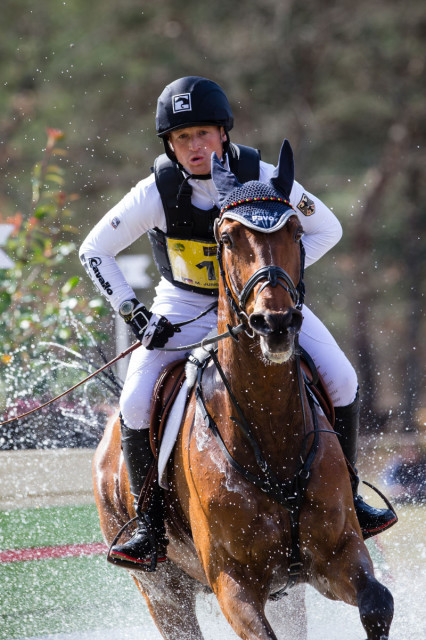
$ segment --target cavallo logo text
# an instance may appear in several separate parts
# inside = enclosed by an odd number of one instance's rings
[[[101,286],[108,294],[108,295],[112,295],[113,291],[109,282],[105,280],[101,274],[98,266],[102,263],[102,259],[98,257],[93,257],[88,259],[89,266],[93,271],[94,276],[99,282]]]

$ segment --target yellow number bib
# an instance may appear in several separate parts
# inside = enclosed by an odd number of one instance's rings
[[[174,280],[185,284],[208,289],[218,289],[218,264],[216,255],[217,251],[217,244],[194,240],[186,240],[167,238],[167,250]]]

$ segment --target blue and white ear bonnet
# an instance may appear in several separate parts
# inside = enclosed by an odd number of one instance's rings
[[[215,153],[212,157],[212,178],[219,193],[221,207],[218,225],[222,224],[224,219],[235,220],[251,229],[267,233],[275,232],[286,224],[288,218],[296,212],[288,200],[294,178],[294,167],[292,150],[287,140],[285,140],[281,149],[279,163],[272,177],[268,183],[252,181],[240,185],[234,174],[223,167]]]

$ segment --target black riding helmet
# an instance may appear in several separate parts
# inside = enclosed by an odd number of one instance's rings
[[[229,144],[228,132],[233,126],[233,114],[227,96],[218,84],[203,77],[191,76],[181,78],[167,85],[159,97],[157,102],[156,123],[157,135],[163,139],[166,153],[172,160],[177,161],[168,144],[168,134],[173,130],[185,127],[201,125],[210,125],[223,126],[227,136],[227,141],[224,146],[224,152]]]

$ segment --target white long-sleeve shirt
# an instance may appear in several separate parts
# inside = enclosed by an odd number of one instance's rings
[[[123,301],[136,297],[134,291],[127,282],[116,261],[116,256],[149,230],[155,228],[167,232],[166,219],[159,192],[153,174],[138,183],[98,222],[83,242],[80,249],[80,259],[100,292],[106,296],[116,311]],[[294,207],[304,229],[303,243],[306,251],[306,266],[313,264],[340,240],[342,233],[342,228],[337,218],[323,202],[304,189],[302,185],[294,181],[289,201]],[[189,179],[192,190],[192,203],[199,209],[210,210],[214,204],[220,208],[218,193],[212,180]],[[203,307],[211,302],[211,297],[189,291],[179,289],[175,293]],[[274,166],[261,161],[259,181],[267,182],[274,172]],[[156,293],[162,290],[178,289],[174,285],[162,278]]]

